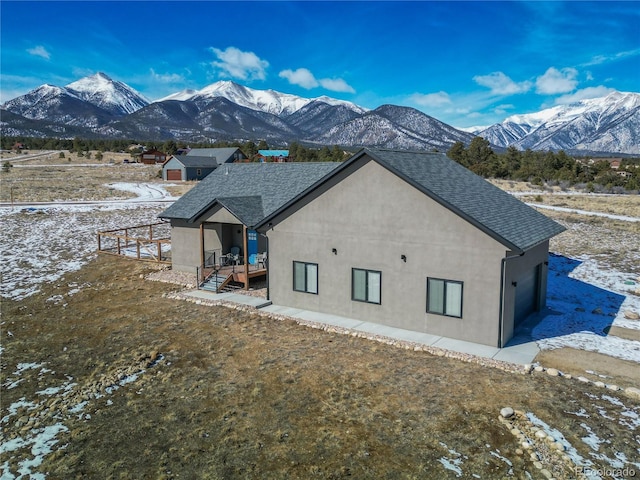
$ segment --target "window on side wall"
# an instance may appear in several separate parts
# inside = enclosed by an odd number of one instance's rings
[[[202,173],[202,170],[201,169],[197,169],[196,172],[196,173],[199,177]]]
[[[381,304],[381,271],[352,268],[352,300],[376,304]]]
[[[316,294],[318,293],[318,265],[314,263],[295,261],[293,263],[293,287],[294,291]]]
[[[463,282],[457,281],[433,278],[427,278],[427,312],[437,314],[454,317],[462,318],[462,314]]]

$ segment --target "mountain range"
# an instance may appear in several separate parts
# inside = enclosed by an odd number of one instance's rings
[[[519,149],[562,150],[584,154],[593,153],[640,154],[640,94],[615,92],[603,97],[555,107],[530,114],[512,116],[488,128],[471,132],[457,129],[410,107],[386,105],[370,110],[348,102],[324,96],[310,99],[271,90],[255,90],[230,81],[219,81],[200,90],[184,90],[152,102],[124,83],[113,80],[102,72],[61,87],[45,84],[2,105],[0,128],[2,135],[49,137],[106,137],[161,141],[171,139],[193,142],[224,140],[264,140],[273,145],[285,145],[293,141],[313,145],[338,145],[346,147],[372,146],[389,148],[445,151],[456,142],[468,144],[475,135],[483,136],[498,150],[512,145]]]

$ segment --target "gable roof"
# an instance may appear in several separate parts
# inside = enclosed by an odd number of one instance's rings
[[[226,162],[235,160],[234,154],[239,151],[242,153],[238,147],[229,147],[225,148],[197,148],[189,150],[186,156],[213,157],[217,159],[218,163],[221,164]],[[243,153],[242,158],[246,158]]]
[[[521,253],[549,239],[565,230],[562,226],[527,205],[508,193],[503,191],[441,153],[415,152],[368,148],[361,150],[326,177],[323,183],[357,161],[371,159],[398,176],[414,187],[472,224],[513,251]],[[262,220],[258,228],[273,218],[301,199],[301,195]]]
[[[226,208],[245,225],[252,227],[256,225],[266,217],[304,192],[341,164],[321,161],[320,163],[230,163],[218,168],[159,215],[160,218],[185,220],[189,222],[194,222],[214,205],[219,204]]]
[[[189,168],[215,168],[219,165],[218,160],[214,157],[210,157],[182,155],[174,155],[173,157],[183,165]]]

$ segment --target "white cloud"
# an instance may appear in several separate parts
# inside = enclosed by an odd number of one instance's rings
[[[33,48],[27,49],[27,52],[31,55],[38,56],[47,60],[49,60],[51,55],[50,52],[47,51],[44,46],[39,45]]]
[[[315,88],[321,86],[327,90],[339,92],[355,93],[355,89],[349,85],[346,81],[340,78],[331,79],[327,78],[321,79],[316,79],[312,72],[306,68],[299,68],[295,70],[287,69],[280,72],[279,77],[287,79],[292,84],[307,89]]]
[[[473,77],[473,80],[480,85],[491,89],[491,93],[497,95],[510,95],[524,93],[531,89],[531,82],[526,81],[518,83],[514,81],[502,72],[492,72],[491,74],[485,75],[478,75]]]
[[[501,104],[503,105],[498,105],[494,107],[493,111],[495,114],[502,115],[506,114],[509,110],[511,110],[515,108],[513,104]]]
[[[151,67],[150,72],[152,77],[155,81],[163,83],[184,83],[185,81],[184,76],[176,73],[159,74]]]
[[[320,85],[314,76],[308,69],[304,68],[299,68],[294,71],[289,69],[281,71],[279,74],[279,77],[287,79],[291,84],[297,85],[303,88],[308,89],[314,88]]]
[[[578,71],[574,68],[563,68],[561,71],[551,66],[544,74],[536,79],[536,93],[548,95],[552,95],[566,93],[573,91],[576,87],[578,83],[577,79]]]
[[[443,91],[434,93],[424,94],[417,93],[410,96],[409,100],[410,102],[423,107],[440,107],[444,105],[451,104],[451,100],[448,94]]]
[[[626,58],[640,55],[640,49],[634,49],[636,50],[631,50],[619,52],[611,55],[598,55],[594,56],[591,60],[582,66],[588,66],[599,65],[605,63],[616,61]]]
[[[560,105],[574,103],[586,99],[597,98],[606,96],[611,93],[616,91],[615,89],[603,86],[599,86],[597,87],[590,87],[583,89],[577,90],[576,92],[559,97],[555,100],[555,104]]]
[[[330,79],[326,78],[327,79],[320,79],[319,82],[322,87],[328,90],[338,92],[355,93],[355,89],[349,85],[347,83],[345,80],[338,78],[334,79]]]
[[[229,47],[225,50],[221,50],[213,47],[209,49],[215,54],[219,61],[210,62],[212,66],[220,71],[222,76],[226,76],[243,80],[264,80],[266,77],[266,69],[269,65],[268,61],[260,59],[254,52],[244,52],[235,47]]]

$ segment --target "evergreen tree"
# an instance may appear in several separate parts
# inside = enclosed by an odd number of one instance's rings
[[[466,154],[466,149],[464,145],[461,141],[457,141],[452,146],[447,152],[447,156],[458,163],[463,165],[467,165]]]
[[[246,142],[243,148],[243,152],[250,158],[252,158],[258,153],[258,149],[256,145],[253,141],[250,141]]]
[[[162,147],[161,151],[167,154],[168,155],[174,155],[178,149],[178,147],[175,141],[173,140],[167,140],[162,146]]]

